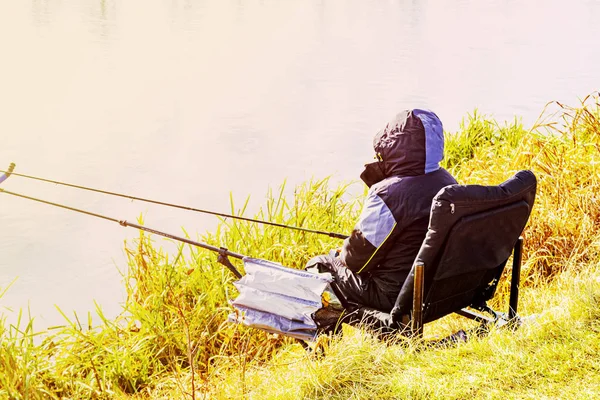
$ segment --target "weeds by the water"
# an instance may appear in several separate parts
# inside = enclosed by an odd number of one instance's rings
[[[100,326],[82,324],[79,317],[63,314],[67,325],[46,334],[46,338],[41,345],[35,345],[33,339],[34,332],[31,322],[25,330],[0,324],[2,353],[0,365],[5,374],[0,374],[0,398],[45,398],[49,397],[92,398],[110,398],[133,394],[148,394],[152,390],[176,391],[182,397],[194,398],[196,394],[208,391],[219,373],[214,366],[224,362],[237,366],[242,372],[248,364],[271,360],[278,350],[291,340],[239,327],[225,322],[230,309],[228,301],[233,295],[232,274],[216,261],[216,254],[187,245],[180,245],[174,257],[163,252],[148,235],[142,234],[126,248],[130,266],[123,278],[128,292],[122,315],[113,322],[103,317],[100,307],[96,310],[102,322]],[[357,217],[359,201],[345,198],[347,183],[331,190],[327,179],[310,181],[296,188],[294,203],[290,205],[282,195],[268,192],[266,209],[260,211],[258,217],[279,223],[342,232]],[[225,246],[245,255],[276,260],[298,268],[311,252],[319,253],[339,244],[339,240],[236,221],[223,220],[215,232],[204,235],[198,240],[217,246]],[[232,212],[238,212],[232,200]]]
[[[126,246],[130,265],[123,278],[128,292],[122,315],[112,321],[104,317],[99,306],[100,326],[91,326],[91,319],[63,313],[67,325],[42,334],[35,332],[31,319],[23,318],[13,327],[0,320],[0,398],[21,399],[71,398],[290,398],[457,398],[552,397],[559,391],[569,398],[591,398],[600,393],[599,345],[600,257],[600,211],[598,167],[600,153],[599,95],[594,93],[575,108],[551,103],[534,128],[526,131],[518,122],[501,126],[474,112],[457,133],[447,136],[445,166],[464,184],[498,184],[520,169],[533,169],[539,182],[536,204],[525,234],[525,276],[520,308],[523,313],[542,313],[536,324],[520,329],[516,335],[504,330],[453,348],[418,351],[414,343],[404,340],[402,346],[381,343],[366,332],[350,329],[344,337],[326,341],[327,357],[311,358],[293,341],[225,322],[230,311],[228,300],[235,295],[230,272],[215,262],[214,254],[182,244],[175,255],[166,254],[144,233]],[[360,211],[361,199],[348,198],[348,184],[331,189],[328,180],[313,180],[297,188],[291,200],[284,196],[284,188],[268,193],[266,203],[256,218],[326,231],[349,232]],[[300,269],[310,257],[340,245],[339,240],[300,232],[224,219],[216,230],[198,239],[251,256],[269,259]],[[466,322],[450,318],[426,326],[426,336],[448,333]],[[239,207],[231,200],[231,212],[244,214],[246,203]],[[505,287],[501,286],[496,302],[506,301]]]

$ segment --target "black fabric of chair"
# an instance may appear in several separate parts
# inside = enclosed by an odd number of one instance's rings
[[[499,279],[518,239],[528,220],[534,203],[537,183],[535,176],[531,171],[520,171],[499,186],[463,185],[451,185],[442,189],[433,199],[428,231],[411,271],[401,290],[390,314],[363,307],[354,311],[345,321],[351,323],[362,322],[388,333],[404,326],[399,321],[406,321],[412,310],[415,270],[417,264],[424,264],[424,285],[423,322],[429,322],[469,306],[480,307],[493,296]]]

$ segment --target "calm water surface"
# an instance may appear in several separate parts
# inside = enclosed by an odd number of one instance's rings
[[[519,119],[531,126],[547,101],[558,100],[571,104],[600,87],[600,2],[580,0],[480,1],[282,0],[127,0],[22,0],[0,2],[0,169],[15,161],[18,172],[227,212],[230,192],[240,203],[251,194],[251,209],[259,207],[269,186],[276,187],[286,179],[291,187],[309,178],[331,175],[334,182],[356,179],[363,163],[371,159],[371,139],[383,123],[402,108],[427,107],[436,111],[450,132],[457,129],[462,118],[476,108],[500,121]],[[93,310],[95,299],[109,316],[117,313],[123,297],[119,268],[126,268],[122,242],[133,239],[137,233],[103,221],[0,194],[0,289],[16,281],[0,301],[0,311],[12,322],[18,309],[29,306],[39,328],[62,322],[55,305],[69,312]],[[215,228],[214,218],[13,178],[2,185],[6,189],[133,221],[142,213],[148,226],[179,234],[183,226],[191,234]]]

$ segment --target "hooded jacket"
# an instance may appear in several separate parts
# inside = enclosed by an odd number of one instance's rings
[[[433,197],[445,186],[458,183],[447,171],[439,166],[444,150],[443,126],[436,114],[427,110],[414,109],[402,111],[375,136],[373,143],[377,161],[366,165],[361,178],[370,187],[360,217],[350,237],[345,240],[339,257],[348,269],[362,277],[362,282],[372,287],[364,287],[364,291],[380,293],[378,303],[392,306],[410,270],[426,234]]]

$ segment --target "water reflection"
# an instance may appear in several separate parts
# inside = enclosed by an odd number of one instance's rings
[[[48,24],[53,13],[53,9],[57,9],[55,1],[49,0],[32,0],[32,5],[31,12],[34,23],[38,26],[42,26]]]
[[[88,14],[92,32],[104,39],[109,39],[111,34],[115,30],[117,11],[116,0],[99,0],[99,2],[91,3],[88,7],[89,9]]]

